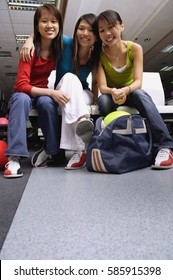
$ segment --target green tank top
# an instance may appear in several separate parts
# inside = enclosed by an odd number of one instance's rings
[[[127,43],[127,48],[126,65],[125,69],[120,73],[116,71],[112,65],[110,63],[102,49],[100,56],[103,68],[106,76],[107,84],[108,87],[113,88],[113,87],[120,88],[132,84],[134,79],[133,78],[133,60],[132,43],[133,42],[129,41]]]

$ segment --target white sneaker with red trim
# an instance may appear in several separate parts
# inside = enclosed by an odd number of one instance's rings
[[[20,162],[20,158],[18,157],[10,156],[9,159],[8,163],[5,166],[4,177],[7,178],[15,178],[22,177],[23,175],[22,170],[21,172]]]
[[[151,166],[153,167],[151,168],[158,169],[168,169],[173,167],[173,153],[170,149],[166,148],[162,148],[158,153],[155,159],[155,164]]]
[[[80,151],[76,151],[73,155],[71,159],[69,161],[66,167],[64,168],[67,170],[72,170],[81,168],[85,167],[86,163],[86,154],[84,152]]]

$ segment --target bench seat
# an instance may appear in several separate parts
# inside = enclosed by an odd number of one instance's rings
[[[142,89],[144,89],[152,98],[159,112],[162,116],[165,122],[168,121],[173,122],[173,105],[166,105],[164,92],[160,76],[161,75],[157,72],[144,72],[143,74],[143,78]],[[117,110],[120,110],[127,111],[132,114],[138,114],[139,112],[134,108],[133,108],[126,106],[120,105]],[[100,114],[97,105],[93,105],[89,106],[88,104],[91,116],[99,116]],[[31,117],[37,117],[38,113],[36,109],[32,108],[29,115]],[[49,78],[49,87],[52,87],[54,82],[54,75],[51,74],[51,82]]]

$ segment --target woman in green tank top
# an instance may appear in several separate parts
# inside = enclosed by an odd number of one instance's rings
[[[97,76],[97,80],[101,95],[98,99],[98,104],[101,115],[105,116],[116,109],[119,105],[124,104],[128,106],[134,107],[140,112],[141,116],[147,119],[152,131],[154,156],[156,156],[155,161],[152,166],[152,168],[163,169],[173,167],[173,155],[172,151],[173,147],[173,141],[166,126],[150,96],[145,91],[141,89],[142,84],[143,64],[143,52],[142,48],[139,44],[129,41],[122,40],[122,33],[124,30],[124,24],[119,14],[112,10],[106,10],[99,15],[97,21],[99,37],[102,42],[102,49],[100,55],[100,61]]]

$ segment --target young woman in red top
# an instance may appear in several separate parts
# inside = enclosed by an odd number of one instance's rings
[[[44,149],[51,155],[59,153],[61,160],[65,159],[63,154],[61,158],[61,152],[59,149],[59,138],[57,110],[58,104],[66,104],[68,97],[65,93],[59,90],[54,90],[47,87],[49,74],[55,69],[56,62],[60,57],[62,50],[62,39],[63,29],[62,16],[55,6],[50,4],[45,4],[37,8],[34,17],[34,42],[36,47],[34,55],[31,60],[27,63],[20,59],[16,84],[14,87],[14,92],[11,97],[10,102],[10,108],[8,130],[8,148],[5,154],[9,159],[4,172],[4,177],[8,178],[15,177],[19,177],[23,176],[20,166],[20,159],[29,156],[27,147],[26,126],[31,106],[34,105],[37,109],[39,113],[39,121],[45,140]]]
[[[87,80],[88,76],[92,71],[92,78],[95,77],[96,70],[99,58],[99,51],[98,53],[99,46],[97,41],[96,16],[92,13],[81,15],[81,17],[77,20],[74,30],[73,38],[64,35],[63,40],[63,50],[61,58],[56,65],[56,81],[54,81],[55,77],[51,76],[52,84],[54,84],[54,88],[63,89],[67,92],[70,98],[69,102],[65,106],[61,106],[62,121],[61,130],[61,140],[60,145],[61,149],[74,151],[72,156],[65,168],[68,170],[81,168],[85,166],[86,160],[86,147],[85,145],[90,137],[94,126],[92,121],[89,118],[89,113],[87,104],[90,105],[96,102],[98,90],[96,83],[92,82],[92,91],[96,94],[93,94]],[[32,33],[31,36],[26,41],[20,52],[21,56],[24,61],[30,61],[33,55],[34,50],[33,39],[34,37]],[[45,161],[46,152],[40,150],[40,155],[38,150],[32,157],[31,162],[33,166],[37,166],[37,160],[39,156],[39,162],[40,164],[42,156]],[[46,162],[47,166],[56,166],[56,160],[58,157],[53,156],[53,159]]]

